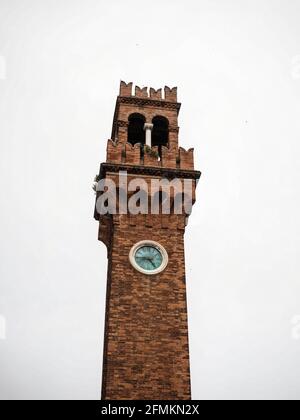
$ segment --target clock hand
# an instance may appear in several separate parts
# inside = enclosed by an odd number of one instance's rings
[[[155,269],[156,268],[154,262],[153,264],[153,259],[151,258],[146,258],[152,265]]]

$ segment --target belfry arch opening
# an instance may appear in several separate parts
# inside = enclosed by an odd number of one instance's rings
[[[169,140],[169,123],[168,119],[162,116],[155,116],[152,121],[153,125],[152,138],[152,146],[159,146],[161,149],[161,146],[168,146]]]
[[[143,144],[145,144],[145,129],[144,131],[145,118],[143,115],[136,113],[129,115],[128,136],[128,142],[132,144],[133,145],[138,143]]]

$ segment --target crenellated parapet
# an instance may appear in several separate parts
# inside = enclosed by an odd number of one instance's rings
[[[180,162],[179,164],[181,169],[193,170],[194,168],[194,148],[188,149],[190,150],[185,150],[184,148],[180,147],[179,150],[179,158]]]
[[[167,85],[165,88],[165,100],[171,102],[177,102],[177,87],[171,88],[170,89]]]
[[[156,100],[161,100],[162,98],[162,89],[155,90],[154,88],[150,88],[150,98]]]
[[[135,89],[135,96],[141,98],[147,98],[149,97],[148,93],[148,89],[147,87],[141,88],[138,86],[136,86]]]
[[[168,168],[177,168],[177,160],[178,162],[177,155],[177,149],[175,148],[170,148],[163,146],[162,149],[162,157],[161,155],[162,162],[162,166]]]
[[[131,143],[126,143],[125,146],[125,154],[124,158],[126,163],[132,165],[140,165],[141,161],[141,145],[139,144],[131,145]]]
[[[161,166],[161,161],[159,157],[159,154],[158,147],[153,147],[151,148],[147,146],[145,146],[144,149],[144,157],[143,162],[144,166],[150,166],[152,167]]]
[[[133,94],[133,83],[127,83],[121,80],[120,86],[120,90],[119,97],[134,97],[144,99],[148,99],[177,103],[177,87],[171,88],[167,86],[164,87],[164,98],[163,95],[163,90],[161,89],[157,90],[153,88],[135,86],[134,95]]]
[[[132,96],[133,83],[132,82],[128,83],[128,84],[123,81],[121,81],[120,86],[120,91],[119,95],[121,96],[128,97]]]
[[[115,142],[111,140],[108,140],[107,147],[107,162],[112,163],[153,167],[158,167],[174,169],[189,170],[194,170],[194,149],[185,150],[184,148],[168,147],[162,146],[160,151],[157,146],[151,148],[147,146],[143,146],[140,144],[133,145],[127,142]]]
[[[118,143],[111,140],[108,140],[107,147],[107,162],[110,163],[122,163],[122,161],[124,153],[124,147],[123,143]]]

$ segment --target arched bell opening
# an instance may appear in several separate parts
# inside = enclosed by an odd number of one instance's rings
[[[144,128],[145,122],[146,121],[144,116],[140,114],[136,113],[130,115],[128,119],[129,123],[128,128],[128,142],[134,145],[138,143],[142,145],[146,144],[145,143],[145,132]]]
[[[152,121],[153,125],[152,136],[152,146],[158,146],[159,154],[161,157],[162,155],[162,148],[163,146],[168,147],[169,141],[169,123],[168,119],[162,116],[155,116]]]

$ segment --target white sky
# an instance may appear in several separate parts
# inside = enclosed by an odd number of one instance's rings
[[[120,79],[140,85],[160,88],[166,84],[179,87],[179,98],[183,104],[180,119],[182,147],[195,147],[197,168],[204,172],[198,190],[198,199],[186,236],[192,384],[194,399],[300,398],[300,340],[292,339],[292,318],[300,313],[299,209],[300,57],[300,0],[189,0],[185,1],[89,0],[0,0],[0,186],[1,190],[0,245],[0,318],[6,320],[6,340],[0,338],[0,398],[20,399],[99,399],[100,391],[106,274],[106,249],[97,240],[97,224],[93,219],[94,199],[91,184],[105,155],[106,142],[110,135],[114,108]]]

